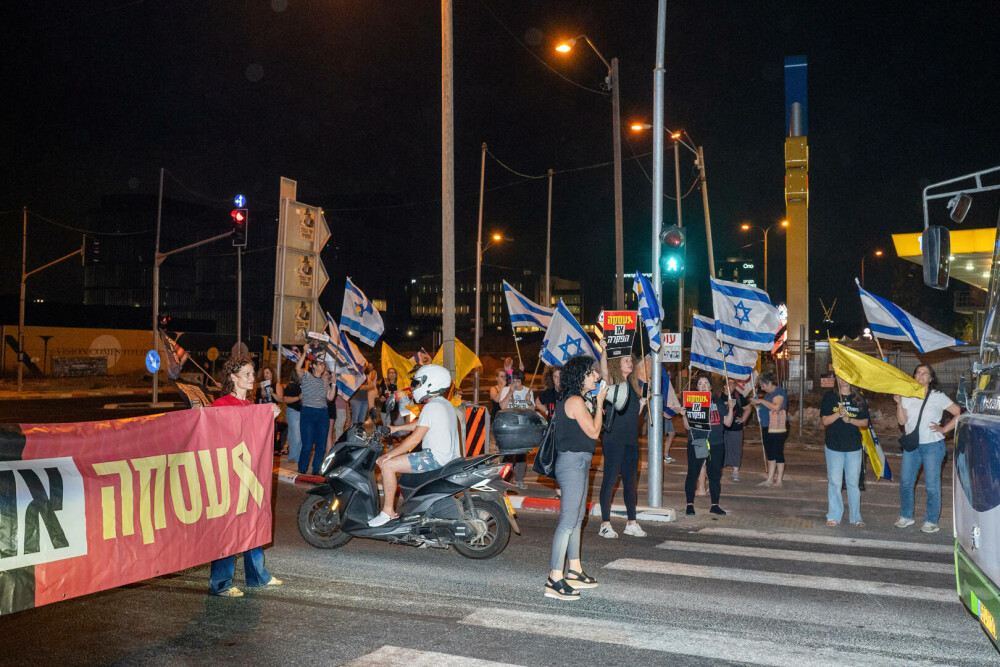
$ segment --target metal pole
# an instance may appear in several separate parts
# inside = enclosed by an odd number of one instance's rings
[[[683,227],[682,218],[682,201],[679,166],[679,142],[675,139],[674,144],[675,189],[676,191],[677,213],[677,227]],[[683,348],[684,314],[684,278],[682,274],[678,281],[678,333],[681,338]]]
[[[798,428],[800,438],[803,432],[803,418],[806,364],[806,328],[805,324],[800,324],[800,356],[799,363],[800,367],[799,394],[799,423]]]
[[[653,153],[652,232],[652,265],[654,298],[662,304],[662,279],[660,265],[660,236],[663,219],[663,160],[664,72],[664,55],[666,0],[658,0],[656,61],[654,71]],[[661,351],[655,351],[652,355],[651,373],[648,379],[650,390],[649,412],[650,424],[647,448],[648,458],[648,502],[651,507],[662,507],[662,458],[663,430],[662,362]]]
[[[242,333],[242,247],[237,246],[237,261],[238,265],[237,270],[238,285],[237,296],[237,318],[236,327],[237,349],[241,351]]]
[[[863,290],[864,288],[865,283],[864,272],[864,263],[865,257],[866,256],[862,255],[861,260],[861,286]]]
[[[482,143],[481,174],[479,199],[478,226],[476,252],[477,259],[476,266],[475,321],[474,353],[478,359],[480,352],[480,339],[481,331],[480,327],[481,297],[482,224],[483,214],[485,167],[485,161],[487,149],[487,143]],[[476,367],[474,374],[474,381],[473,400],[475,404],[479,405],[480,371],[480,367]]]
[[[768,234],[769,228],[764,230],[764,288],[765,292],[767,291],[768,279]]]
[[[549,168],[548,173],[549,186],[548,191],[547,226],[546,247],[545,276],[545,299],[544,306],[547,308],[551,307],[551,288],[550,265],[551,237],[552,213],[553,170]]]
[[[162,260],[160,256],[160,242],[164,177],[165,169],[161,167],[155,240],[153,279],[153,308],[152,350],[158,350],[159,291],[159,268]],[[152,374],[152,403],[158,403],[158,371]]]
[[[611,61],[610,82],[612,91],[613,119],[614,173],[615,218],[616,268],[616,308],[620,310],[625,308],[624,291],[623,228],[621,158],[621,142],[618,59],[613,57]]]
[[[710,272],[713,277],[715,277],[715,268],[711,226],[709,205],[708,200],[704,153],[703,146],[698,146],[697,157],[699,169],[706,229],[707,248]]]
[[[441,0],[442,46],[442,269],[443,292],[442,307],[442,341],[444,366],[455,376],[455,266],[454,243],[454,117],[453,94],[453,13],[452,0]]]
[[[24,341],[26,289],[26,280],[27,276],[26,265],[27,223],[27,207],[23,206],[22,258],[22,269],[20,287],[19,320],[18,339],[18,354],[17,356],[18,366],[17,392],[21,394],[23,387],[24,347]]]

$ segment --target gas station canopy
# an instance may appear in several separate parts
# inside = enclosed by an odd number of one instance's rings
[[[992,257],[997,235],[996,228],[984,228],[980,229],[954,229],[950,230],[951,248],[951,277],[973,286],[986,290],[988,286],[991,269]],[[921,233],[892,234],[896,253],[898,257],[922,266]]]

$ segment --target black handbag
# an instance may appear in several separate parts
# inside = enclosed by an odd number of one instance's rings
[[[557,453],[555,443],[555,429],[556,417],[554,414],[549,422],[542,440],[536,453],[532,466],[532,470],[539,475],[555,480],[555,462]]]
[[[930,395],[928,390],[918,415],[917,425],[913,432],[905,434],[899,437],[899,444],[903,451],[911,452],[917,450],[919,445],[919,430],[922,414]]]

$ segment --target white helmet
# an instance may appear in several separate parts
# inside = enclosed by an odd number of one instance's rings
[[[427,364],[420,367],[414,372],[410,385],[414,401],[421,404],[435,395],[444,395],[452,385],[452,377],[448,370],[438,364]]]

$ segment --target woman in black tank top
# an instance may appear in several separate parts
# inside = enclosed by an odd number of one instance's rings
[[[602,450],[604,464],[600,494],[602,518],[599,535],[605,538],[617,538],[618,534],[612,527],[610,513],[615,484],[621,477],[628,522],[623,533],[635,537],[646,537],[645,533],[636,521],[637,487],[639,464],[638,434],[641,410],[646,401],[639,395],[635,369],[641,362],[631,355],[607,361],[608,372],[607,379],[612,386],[609,390],[609,401],[603,405],[609,419],[613,419],[602,437]],[[617,395],[620,400],[612,401]]]

